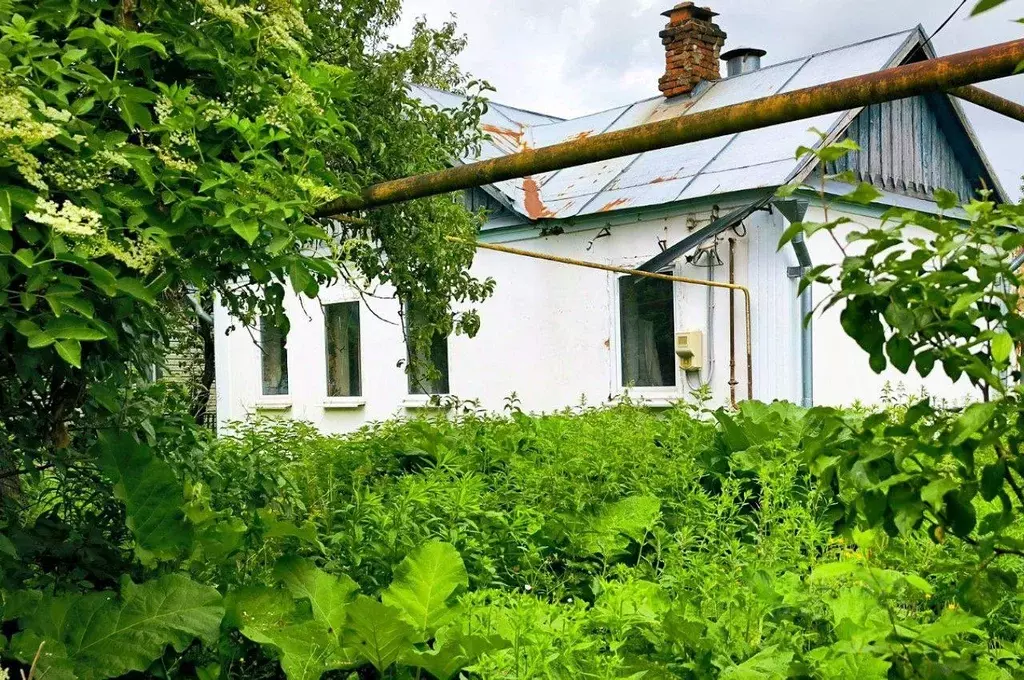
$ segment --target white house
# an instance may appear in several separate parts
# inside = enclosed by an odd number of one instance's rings
[[[842,333],[836,312],[816,319],[811,330],[802,329],[796,279],[802,266],[839,260],[832,239],[820,233],[808,241],[806,252],[775,247],[790,219],[820,219],[823,205],[812,193],[787,202],[772,198],[776,188],[821,170],[793,156],[796,147],[820,143],[809,127],[827,132],[829,141],[849,135],[863,148],[827,171],[849,170],[884,193],[878,205],[866,207],[831,200],[830,211],[870,225],[891,205],[933,212],[932,191],[941,186],[967,197],[984,184],[1004,196],[957,101],[939,93],[486,186],[467,194],[469,205],[491,210],[480,240],[577,259],[721,282],[731,280],[750,289],[752,325],[745,327],[743,294],[698,285],[651,280],[640,283],[618,274],[479,250],[472,272],[497,280],[496,294],[481,306],[482,328],[477,337],[437,338],[430,353],[442,376],[426,389],[499,411],[512,393],[527,411],[548,411],[574,405],[610,403],[626,393],[658,407],[686,397],[705,384],[717,404],[749,398],[837,404],[877,400],[887,380],[946,397],[961,397],[967,389],[934,375],[924,385],[914,376],[870,373],[865,355]],[[406,349],[398,319],[399,303],[382,290],[368,303],[342,285],[323,291],[319,301],[286,299],[291,329],[286,339],[272,328],[226,331],[234,324],[223,308],[216,313],[217,414],[221,423],[268,411],[312,421],[328,431],[347,431],[365,423],[428,408],[431,400],[403,371]],[[568,121],[493,103],[481,123],[490,136],[478,158],[484,159],[741,102],[934,57],[919,27],[783,63],[762,66],[760,50],[740,49],[723,54],[728,75],[719,75],[719,56],[725,37],[708,10],[684,2],[665,13],[666,74],[658,82],[662,95]],[[415,86],[420,100],[444,109],[460,103],[457,95]],[[683,338],[699,345],[691,367],[685,371],[676,350]],[[753,371],[748,375],[746,349],[749,331]],[[837,197],[849,188],[828,187]]]

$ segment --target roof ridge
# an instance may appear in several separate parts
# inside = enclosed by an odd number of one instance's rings
[[[544,125],[562,122],[570,119],[560,117],[552,114],[544,113],[510,105],[497,101],[487,99],[488,105],[520,112],[542,117],[556,119],[539,125]],[[433,86],[420,83],[410,82],[408,86],[456,97],[467,98],[464,94],[447,90]],[[500,113],[513,122],[517,122],[501,112]]]
[[[922,29],[919,23],[917,26],[884,34],[828,49],[809,53],[805,55],[766,65],[757,71],[743,73],[718,79],[714,81],[710,81],[711,85],[729,80],[733,80],[768,70],[812,59],[819,56],[873,42],[887,39],[902,34],[909,34]],[[531,127],[542,127],[602,114],[620,108],[632,106],[653,100],[664,99],[663,95],[654,95],[646,98],[623,104],[608,107],[589,113],[557,121],[530,126]],[[702,96],[707,90],[697,93]]]

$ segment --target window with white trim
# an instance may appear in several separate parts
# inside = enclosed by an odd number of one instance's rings
[[[326,349],[327,397],[362,397],[361,384],[360,347],[360,313],[358,300],[324,305],[324,312]]]
[[[673,283],[669,281],[631,276],[618,279],[620,314],[620,344],[622,385],[628,387],[676,387],[675,329]]]
[[[408,374],[408,387],[410,395],[449,395],[449,366],[448,337],[436,330],[430,338],[429,348],[414,356],[411,347],[408,348],[408,356],[412,369]],[[407,310],[405,320],[409,334],[414,335],[417,328],[421,328],[426,321],[422,313],[418,313],[415,308],[410,306]]]
[[[288,375],[287,331],[276,324],[272,317],[265,316],[260,319],[260,337],[262,380],[262,395],[267,396],[289,395]]]

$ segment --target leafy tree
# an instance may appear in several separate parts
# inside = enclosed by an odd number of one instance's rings
[[[1,586],[11,592],[30,587],[48,588],[56,599],[45,610],[9,609],[10,614],[40,629],[42,612],[78,606],[114,619],[136,594],[163,587],[148,576],[178,569],[206,578],[243,545],[247,531],[273,535],[303,534],[300,527],[266,513],[245,523],[209,508],[208,486],[179,466],[208,439],[190,419],[178,393],[142,380],[163,355],[177,319],[197,318],[210,345],[208,315],[215,300],[248,326],[262,316],[278,316],[287,289],[310,298],[340,278],[364,287],[388,285],[399,298],[415,301],[431,326],[475,332],[478,322],[473,311],[454,312],[454,304],[483,300],[493,285],[467,276],[474,251],[444,237],[473,238],[480,221],[454,197],[439,197],[354,222],[312,218],[317,206],[380,178],[442,167],[476,141],[483,86],[465,78],[451,60],[463,43],[450,24],[435,32],[421,23],[409,47],[381,45],[382,33],[397,20],[399,4],[156,0],[0,1],[0,520]],[[450,112],[425,108],[406,94],[408,80],[461,85],[470,95],[464,108]],[[68,647],[67,673],[83,677],[105,674]],[[163,649],[155,637],[124,670],[143,670],[141,657]],[[169,634],[162,640],[179,648],[188,641]],[[47,639],[81,638],[69,628]],[[119,605],[96,609],[117,594]]]
[[[829,289],[821,308],[840,306],[842,328],[868,355],[870,368],[879,374],[890,365],[904,374],[913,371],[925,378],[940,369],[949,380],[976,386],[979,400],[962,406],[943,405],[927,397],[896,415],[879,413],[868,416],[823,406],[808,414],[815,427],[802,444],[811,468],[824,482],[839,487],[840,528],[877,529],[893,537],[927,536],[936,543],[959,539],[968,549],[969,572],[958,584],[958,601],[972,614],[984,617],[1018,605],[1018,581],[1024,545],[1019,523],[1024,502],[1024,395],[1018,341],[1024,333],[1020,274],[1011,264],[1024,245],[1024,206],[993,203],[987,190],[963,205],[951,191],[936,191],[937,214],[893,208],[885,213],[878,227],[863,227],[844,217],[791,225],[780,241],[780,249],[798,234],[829,233],[843,254],[841,263],[819,265],[806,274],[800,288],[816,283]],[[907,675],[924,666],[937,672],[946,662],[927,646],[909,645],[895,657]],[[819,163],[858,149],[848,141],[801,153],[816,155]],[[878,191],[861,184],[843,199],[856,202],[872,203]],[[947,670],[978,669],[963,659]],[[851,180],[845,173],[828,179]],[[893,629],[892,641],[904,635]]]

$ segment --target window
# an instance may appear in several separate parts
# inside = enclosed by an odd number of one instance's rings
[[[448,341],[446,336],[439,332],[435,331],[431,338],[427,354],[413,356],[410,349],[409,361],[411,365],[411,370],[408,374],[409,393],[414,395],[425,394],[449,394],[448,359]],[[415,309],[410,307],[407,311],[406,318],[407,330],[410,335],[414,333],[416,328],[422,327],[425,321],[422,314],[418,314]]]
[[[624,277],[619,279],[622,377],[623,386],[650,387],[676,386],[676,358],[674,344],[675,321],[674,314],[673,282],[635,277]]]
[[[287,332],[275,323],[273,317],[261,317],[260,328],[260,341],[262,360],[262,394],[268,396],[285,395],[289,393],[288,385]]]
[[[359,303],[354,301],[328,305],[324,306],[327,361],[327,397],[361,397]]]

